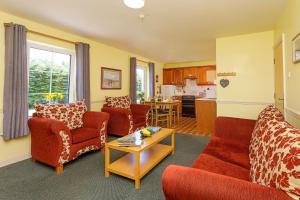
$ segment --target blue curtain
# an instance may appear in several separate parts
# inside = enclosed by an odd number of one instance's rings
[[[86,107],[87,105],[88,110],[90,110],[90,57],[89,50],[90,48],[89,44],[81,43],[76,43],[75,47],[76,51],[76,94],[77,100],[80,100],[85,99]]]
[[[135,57],[131,57],[130,60],[130,96],[132,103],[136,103],[136,89],[137,91],[136,82],[136,71],[137,59]]]
[[[155,76],[154,63],[150,63],[148,64],[149,66],[149,93],[150,97],[154,97],[155,95]]]
[[[27,122],[28,120],[28,81],[27,52],[27,48],[26,27],[21,25],[13,24],[5,24],[5,68],[4,87],[3,110],[3,129],[4,139],[7,140],[27,135],[29,134]]]

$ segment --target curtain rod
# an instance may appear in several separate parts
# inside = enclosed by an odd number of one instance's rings
[[[28,29],[27,28],[27,32],[30,33],[37,35],[39,35],[45,37],[46,37],[57,40],[68,43],[74,44],[78,43],[73,41],[72,41],[61,38],[54,36],[39,32]],[[13,23],[4,23],[4,26],[7,27],[13,25]]]

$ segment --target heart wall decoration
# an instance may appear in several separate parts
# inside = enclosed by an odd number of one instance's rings
[[[225,88],[229,85],[230,81],[227,79],[221,79],[220,81],[220,85],[224,88]]]

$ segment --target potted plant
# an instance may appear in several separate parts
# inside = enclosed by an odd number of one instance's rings
[[[143,102],[144,104],[145,99],[144,101],[144,92],[141,91],[137,93],[137,95],[140,100],[141,105]]]

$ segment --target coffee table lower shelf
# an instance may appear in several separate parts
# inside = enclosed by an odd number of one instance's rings
[[[108,167],[108,171],[117,174],[134,180],[139,179],[140,179],[159,163],[164,158],[173,151],[173,147],[168,145],[161,144],[157,144],[152,147],[144,151],[137,153],[128,153],[124,156],[117,160],[112,163],[110,163]],[[139,154],[140,162],[136,166],[136,154]],[[138,170],[135,168],[139,168]]]

